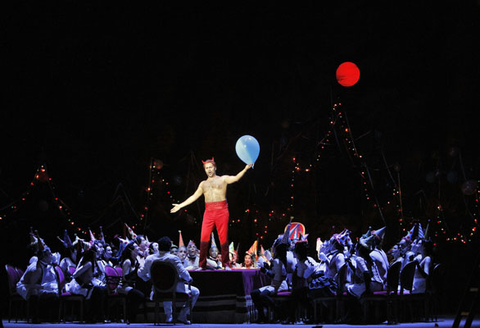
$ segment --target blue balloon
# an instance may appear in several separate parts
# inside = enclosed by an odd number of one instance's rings
[[[238,156],[245,164],[254,164],[258,158],[260,150],[260,146],[257,140],[252,136],[248,135],[244,135],[237,140],[235,148]]]

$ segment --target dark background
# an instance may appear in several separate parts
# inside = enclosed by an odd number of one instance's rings
[[[436,242],[438,260],[449,265],[452,282],[464,281],[470,266],[468,260],[478,247],[478,235],[472,233],[478,213],[478,193],[465,193],[464,182],[479,180],[478,104],[479,100],[479,5],[478,1],[435,1],[306,1],[301,4],[246,1],[238,4],[206,3],[145,4],[75,1],[38,3],[22,1],[2,5],[2,87],[0,182],[2,261],[25,267],[30,254],[27,248],[29,227],[36,228],[54,250],[62,247],[55,237],[66,229],[88,240],[87,229],[97,233],[102,225],[108,241],[122,232],[124,221],[153,240],[167,234],[176,242],[181,228],[184,240],[199,241],[203,199],[178,215],[168,214],[172,203],[187,198],[205,176],[200,161],[215,156],[219,174],[235,174],[245,166],[235,154],[235,142],[243,135],[253,135],[260,143],[260,156],[253,170],[227,191],[232,220],[228,236],[243,253],[257,238],[267,249],[278,234],[282,233],[290,217],[305,224],[311,244],[347,227],[355,239],[369,228],[387,227],[385,250],[402,237],[413,222],[420,221]],[[362,72],[359,82],[348,89],[336,83],[335,70],[344,61],[355,62]],[[342,117],[333,129],[330,123],[334,103],[341,103]],[[355,158],[345,145],[351,136],[362,159]],[[447,290],[456,302],[463,287],[452,284]],[[41,164],[48,170],[38,180],[34,177]],[[149,169],[153,159],[162,163],[161,169]],[[320,141],[329,134],[324,150]],[[347,122],[352,134],[344,133]],[[396,192],[401,188],[402,204]],[[361,172],[368,167],[370,176]]]

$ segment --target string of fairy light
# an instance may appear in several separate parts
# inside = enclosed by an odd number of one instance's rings
[[[471,215],[473,219],[473,224],[469,231],[465,234],[458,232],[452,237],[447,237],[445,241],[452,242],[460,242],[464,244],[472,241],[473,236],[477,233],[478,227],[478,218],[480,211],[480,189],[477,188],[474,193],[475,197],[474,202],[474,209],[475,209]],[[437,222],[440,225],[443,221],[443,210],[440,205],[436,208],[438,209]],[[446,231],[442,226],[441,231],[442,235],[446,235]],[[480,180],[478,180],[476,185],[480,185]],[[435,235],[438,235],[437,231]]]
[[[28,197],[31,193],[34,187],[39,183],[46,183],[50,189],[52,193],[52,202],[55,207],[61,212],[66,219],[70,227],[78,234],[88,234],[88,230],[80,227],[76,226],[74,218],[72,216],[72,212],[70,207],[61,199],[56,195],[56,187],[53,183],[45,164],[42,164],[37,168],[33,178],[29,184],[25,192],[16,200],[11,203],[6,207],[3,208],[0,220],[5,220],[11,215],[17,212],[22,205],[26,202]],[[5,211],[8,208],[10,210],[10,214]]]
[[[335,111],[341,106],[334,106],[333,112],[338,114],[335,126],[339,126],[339,130],[345,133],[344,142],[352,157],[361,160],[363,169],[361,173],[363,180],[364,193],[366,200],[371,202],[374,208],[379,208],[380,216],[384,206],[380,206],[378,199],[370,196],[374,193],[374,185],[370,176],[369,168],[357,150],[347,116],[340,111]],[[466,243],[472,241],[472,238],[477,231],[478,223],[478,217],[480,201],[480,191],[477,187],[475,194],[475,210],[472,214],[473,218],[473,225],[467,235],[460,232],[455,233],[453,237],[448,237],[447,228],[445,222],[443,209],[441,205],[437,206],[436,226],[440,231],[437,230],[434,235],[437,239],[441,234],[446,241]],[[404,212],[402,198],[399,169],[396,167],[397,175],[397,180],[392,189],[392,196],[397,197],[396,205],[396,209],[399,215],[398,222],[400,228],[402,232],[407,231],[408,227],[405,223]],[[392,201],[387,201],[385,205],[390,205]],[[432,221],[429,218],[427,224]]]
[[[375,190],[368,165],[356,146],[354,137],[346,113],[341,110],[341,103],[337,103],[332,106],[328,129],[324,137],[318,141],[314,158],[317,163],[321,161],[326,146],[332,145],[331,139],[334,134],[340,137],[354,166],[360,168],[359,173],[362,179],[363,194],[367,204],[378,211],[383,218],[383,210],[385,206],[395,204],[398,215],[398,225],[401,231],[406,232],[412,223],[405,220],[402,202],[402,193],[399,169],[394,169],[397,173],[397,180],[393,185],[391,193],[393,200],[387,200],[385,204],[381,205],[375,194]],[[56,187],[44,164],[38,167],[32,180],[24,192],[14,201],[0,209],[0,223],[4,222],[18,210],[24,204],[37,183],[47,183],[52,192],[52,201],[54,206],[58,208],[66,219],[68,224],[76,233],[85,235],[89,234],[89,228],[82,227],[76,223],[72,208],[56,195]],[[256,209],[247,208],[244,213],[244,219],[251,219],[254,225],[256,238],[261,240],[269,235],[268,229],[272,220],[285,221],[287,217],[293,220],[295,211],[295,196],[296,178],[298,174],[309,173],[315,169],[315,165],[310,164],[303,167],[294,155],[291,160],[292,166],[290,184],[290,199],[285,211],[278,213],[273,210],[268,210],[267,221],[263,222],[263,213]],[[480,190],[477,186],[474,195],[471,228],[466,232],[449,233],[445,220],[443,207],[440,203],[436,209],[436,217],[428,219],[428,223],[435,223],[433,236],[437,239],[441,237],[448,242],[455,242],[466,243],[471,242],[478,229],[478,217],[480,213]],[[163,163],[158,160],[152,159],[150,163],[150,172],[146,194],[145,204],[138,219],[143,222],[149,214],[149,206],[152,202],[156,188],[159,184],[163,185],[171,203],[177,203],[170,189],[170,184],[162,176]],[[242,223],[242,218],[230,218],[230,226]]]
[[[157,184],[161,184],[165,186],[167,194],[169,198],[171,203],[177,203],[172,193],[169,188],[170,184],[162,176],[161,171],[163,167],[163,163],[161,160],[152,158],[150,162],[149,171],[149,175],[148,184],[146,188],[146,202],[144,207],[140,214],[140,220],[143,221],[147,219],[149,212],[150,207],[149,207],[153,200],[154,194],[154,188]]]
[[[385,206],[394,204],[396,212],[398,213],[398,226],[401,232],[405,233],[415,221],[407,222],[405,221],[402,197],[402,191],[398,166],[393,167],[397,174],[397,178],[391,189],[391,195],[394,199],[388,200],[382,206],[375,194],[375,190],[369,167],[356,146],[352,131],[346,113],[341,110],[341,103],[337,103],[333,105],[331,118],[329,122],[329,128],[326,134],[318,143],[318,150],[316,154],[316,162],[320,161],[327,146],[331,144],[331,138],[334,132],[342,135],[343,143],[352,162],[356,166],[361,167],[360,174],[362,178],[363,191],[366,202],[373,208],[377,210],[384,221],[383,213]],[[448,237],[447,229],[443,217],[442,207],[438,205],[438,214],[436,222],[440,230],[440,234],[435,231],[435,238],[442,236],[447,241],[459,241],[463,243],[470,242],[477,230],[478,224],[478,217],[480,202],[479,200],[480,190],[477,190],[475,202],[474,223],[468,235],[457,233],[452,237]],[[295,157],[292,158],[293,167],[291,172],[290,189],[290,202],[286,212],[294,213],[295,207],[295,183],[296,175],[303,172],[307,173],[312,171],[313,167],[311,164],[303,169]],[[258,218],[253,219],[257,229],[256,236],[262,238],[263,236],[259,225]],[[274,211],[269,212],[269,221],[274,215]],[[241,219],[231,221],[232,224],[241,222]],[[288,216],[284,213],[277,217],[284,218]],[[263,234],[267,235],[267,225]],[[361,162],[358,166],[355,162]],[[250,212],[247,208],[246,213]],[[428,219],[429,223],[433,220]]]

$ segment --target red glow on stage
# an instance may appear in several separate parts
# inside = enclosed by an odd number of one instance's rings
[[[350,87],[354,85],[359,81],[360,75],[360,71],[356,64],[355,64],[351,62],[344,62],[337,68],[336,73],[336,78],[339,84],[345,87]]]

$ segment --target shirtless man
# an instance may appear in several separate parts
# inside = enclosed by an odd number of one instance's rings
[[[221,251],[223,267],[229,266],[229,250],[227,236],[228,238],[228,224],[229,218],[228,205],[226,199],[227,185],[234,183],[240,180],[244,175],[254,164],[247,164],[244,169],[234,176],[224,175],[219,177],[216,173],[216,165],[214,159],[203,162],[203,165],[207,178],[199,184],[198,188],[193,195],[192,195],[183,202],[179,204],[174,204],[171,213],[179,211],[180,209],[193,203],[203,195],[205,199],[205,211],[201,229],[200,248],[200,254],[199,267],[206,270],[206,260],[209,247],[210,236],[213,229],[216,226],[221,245]]]

